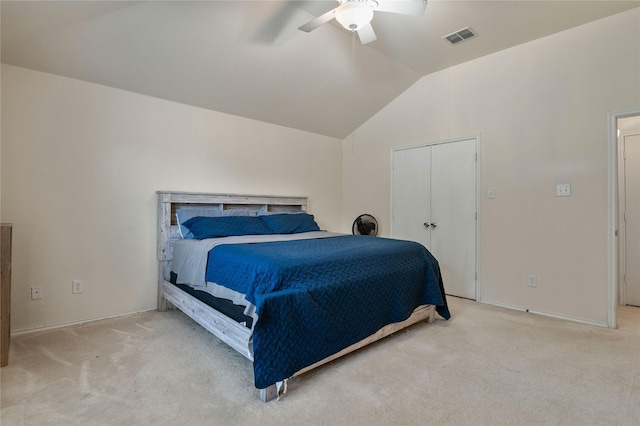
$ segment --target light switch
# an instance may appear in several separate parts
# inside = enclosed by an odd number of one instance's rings
[[[489,199],[494,199],[495,197],[495,192],[493,188],[489,188],[487,191],[487,195]]]
[[[571,195],[571,185],[569,184],[557,184],[556,187],[556,196],[559,197],[570,197]]]

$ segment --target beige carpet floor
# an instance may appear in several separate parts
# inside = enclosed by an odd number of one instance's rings
[[[620,307],[617,331],[515,311],[450,297],[452,319],[431,324],[422,323],[289,382],[289,391],[277,402],[261,403],[253,384],[251,363],[179,312],[150,312],[76,326],[12,336],[9,365],[1,370],[1,426],[24,425],[427,425],[640,425],[640,308]]]

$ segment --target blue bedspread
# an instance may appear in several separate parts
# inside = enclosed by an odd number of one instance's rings
[[[209,253],[206,279],[245,294],[248,301],[255,305],[258,316],[253,335],[255,387],[264,388],[290,377],[297,371],[339,351],[369,336],[388,324],[406,320],[416,307],[425,304],[435,305],[438,313],[447,320],[450,316],[446,302],[438,262],[422,245],[412,242],[365,236],[347,235],[329,238],[248,244],[226,244],[215,247]]]

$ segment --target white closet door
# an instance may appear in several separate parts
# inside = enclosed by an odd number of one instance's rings
[[[431,246],[440,264],[446,292],[454,295],[471,299],[476,299],[476,140],[472,139],[433,146],[431,154],[431,222],[436,225],[431,230]]]
[[[429,146],[395,151],[393,155],[392,198],[392,215],[391,234],[394,238],[419,242],[428,248],[431,246],[429,229],[425,229],[424,223],[428,220],[430,209],[430,174],[431,150]]]
[[[392,214],[391,233],[392,237],[420,242],[431,251],[440,264],[446,293],[476,300],[476,139],[471,139],[395,151],[393,151],[392,199]]]
[[[631,305],[640,306],[640,186],[640,134],[626,136],[624,139],[625,154],[625,270],[626,284],[625,291],[625,304]]]

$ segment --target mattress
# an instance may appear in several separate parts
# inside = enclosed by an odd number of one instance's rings
[[[173,283],[188,285],[195,290],[207,293],[216,298],[228,300],[237,305],[245,307],[244,314],[255,319],[255,306],[246,300],[245,295],[241,292],[236,291],[212,281],[207,282],[205,278],[209,253],[214,247],[223,244],[239,244],[288,241],[310,239],[329,238],[344,235],[325,231],[313,231],[293,234],[257,235],[233,236],[229,237],[198,240],[194,239],[182,239],[173,241],[173,257],[170,275],[164,279]]]

